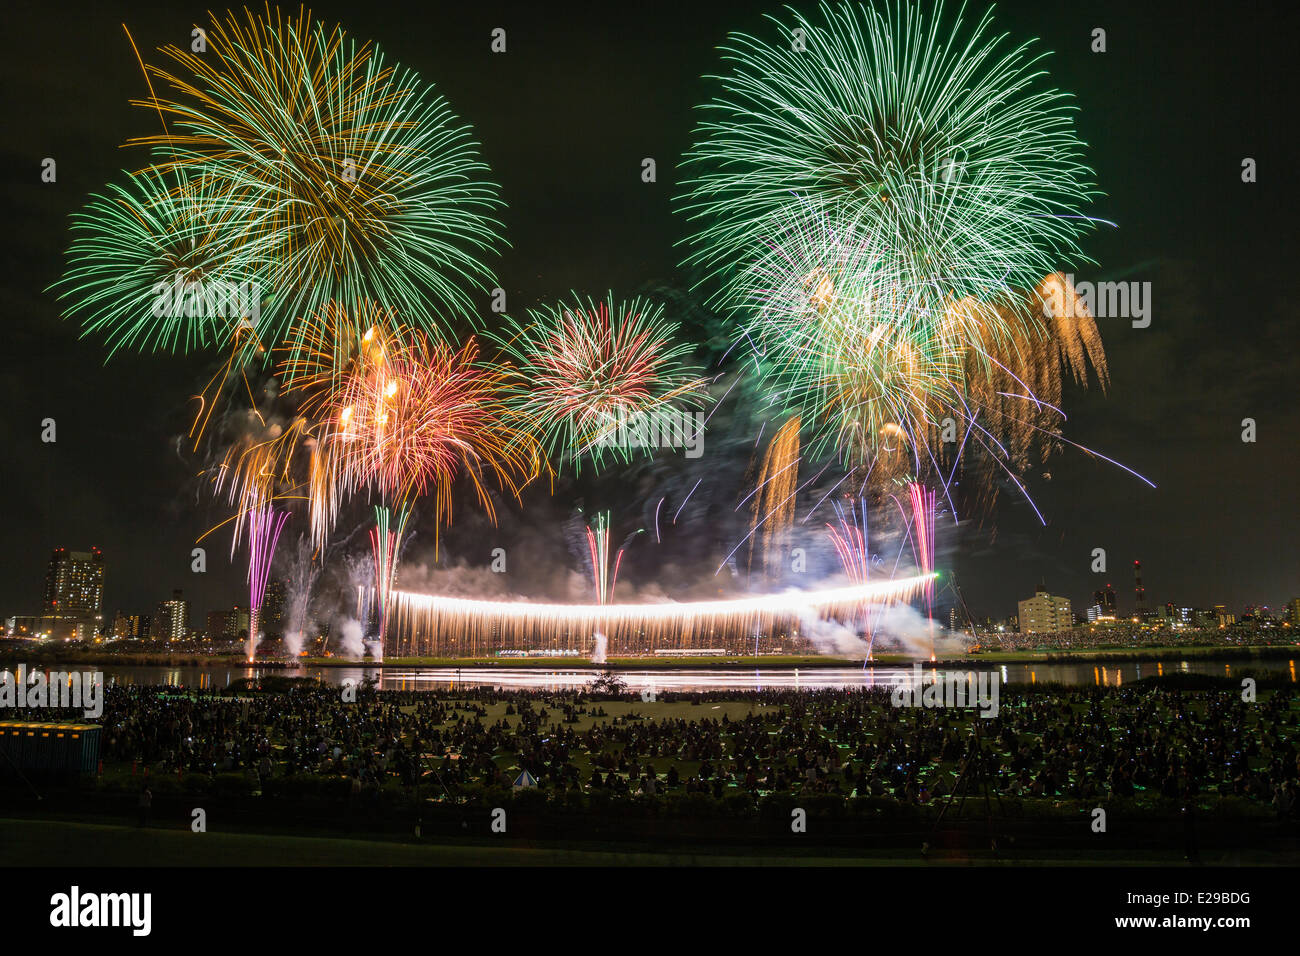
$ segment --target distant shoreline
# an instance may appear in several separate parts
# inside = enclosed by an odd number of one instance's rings
[[[248,664],[236,655],[150,654],[117,654],[91,651],[33,648],[34,654],[8,650],[0,654],[0,666],[9,667],[19,664],[74,667],[88,665],[131,667],[223,667],[295,670],[302,667],[401,669],[418,668],[487,668],[579,671],[624,670],[677,670],[703,667],[746,671],[759,670],[864,667],[863,659],[817,656],[788,656],[752,657],[736,656],[665,658],[612,658],[605,664],[581,658],[391,658],[381,661],[328,658],[303,658],[297,661],[268,659]],[[918,663],[923,666],[993,668],[1008,664],[1100,664],[1122,662],[1166,661],[1171,659],[1226,660],[1249,658],[1278,660],[1300,656],[1299,645],[1259,645],[1235,647],[1211,646],[1120,648],[1073,650],[986,652],[940,659],[934,662],[898,654],[879,654],[872,663],[886,668]]]

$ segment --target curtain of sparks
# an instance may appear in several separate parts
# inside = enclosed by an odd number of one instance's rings
[[[484,656],[496,650],[516,648],[585,649],[593,632],[607,635],[609,653],[635,656],[663,648],[706,648],[716,646],[726,636],[758,631],[794,633],[808,617],[833,617],[842,621],[861,614],[870,604],[885,605],[913,600],[928,579],[922,575],[871,584],[716,601],[648,604],[595,604],[577,605],[473,600],[393,591],[392,612],[395,653],[405,656]]]

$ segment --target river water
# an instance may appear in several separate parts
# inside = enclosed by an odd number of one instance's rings
[[[559,690],[584,687],[597,675],[590,669],[494,666],[455,667],[334,667],[260,668],[256,666],[201,666],[189,667],[100,665],[108,683],[177,687],[222,688],[242,678],[273,675],[318,677],[331,686],[377,677],[380,689],[422,690],[489,685],[493,687]],[[694,691],[784,689],[878,688],[913,682],[915,671],[909,666],[799,668],[789,667],[764,669],[761,665],[752,669],[680,668],[666,670],[616,669],[630,691]],[[993,668],[1003,683],[1061,683],[1078,686],[1119,686],[1147,677],[1181,673],[1243,678],[1274,672],[1296,682],[1296,660],[1283,658],[1261,660],[1244,657],[1234,660],[1167,659],[1161,662],[1069,663],[1010,664]],[[941,673],[964,670],[959,667],[943,667]]]

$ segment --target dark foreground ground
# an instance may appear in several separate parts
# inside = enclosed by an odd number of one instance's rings
[[[792,841],[781,847],[707,847],[661,843],[598,844],[575,840],[560,844],[509,839],[445,842],[415,838],[393,839],[378,835],[305,835],[258,832],[193,832],[182,826],[141,828],[130,823],[0,818],[0,866],[64,865],[73,860],[78,866],[243,867],[304,866],[901,866],[1249,866],[1294,865],[1297,845],[1256,848],[1221,846],[1203,851],[1190,862],[1174,839],[1169,847],[1148,849],[1078,845],[990,850],[983,842],[982,826],[925,835],[945,845],[882,847],[799,846]]]

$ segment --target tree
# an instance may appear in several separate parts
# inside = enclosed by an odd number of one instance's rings
[[[623,694],[627,689],[626,683],[615,671],[607,669],[599,673],[588,685],[588,692],[595,694],[604,694],[615,696]]]

